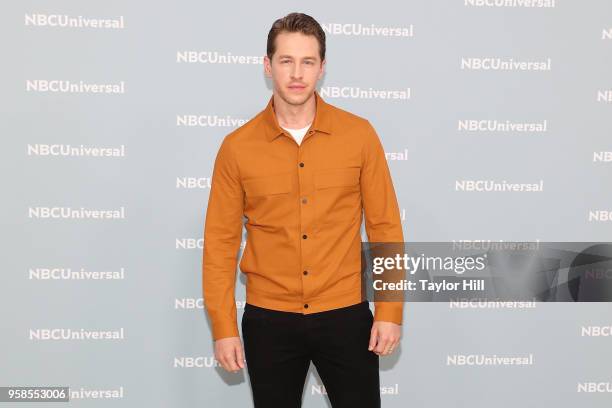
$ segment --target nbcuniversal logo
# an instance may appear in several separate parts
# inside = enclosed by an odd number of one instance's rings
[[[117,83],[89,83],[81,80],[77,82],[69,80],[57,80],[38,79],[34,80],[26,80],[25,87],[26,92],[51,93],[75,93],[79,94],[83,93],[100,94],[125,94],[125,82],[121,81]]]
[[[398,383],[394,383],[396,384],[385,386],[380,386],[380,395],[399,395],[400,392]],[[327,395],[326,387],[322,384],[316,384],[311,386],[311,395]]]
[[[119,207],[118,209],[110,210],[89,209],[81,207],[80,208],[64,207],[28,207],[28,218],[41,219],[125,219],[125,207]]]
[[[59,14],[25,13],[24,26],[45,27],[74,28],[80,28],[119,29],[124,29],[125,25],[124,16],[119,16],[115,18],[92,18],[81,16],[71,16],[63,14]]]

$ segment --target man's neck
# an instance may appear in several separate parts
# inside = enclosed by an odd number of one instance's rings
[[[291,129],[300,129],[311,123],[314,119],[316,111],[316,98],[314,92],[302,105],[292,105],[288,103],[275,93],[273,96],[274,111],[280,126]]]

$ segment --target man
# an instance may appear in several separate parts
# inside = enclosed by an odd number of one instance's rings
[[[265,73],[273,82],[273,94],[264,110],[223,139],[215,160],[204,231],[203,290],[206,309],[212,323],[215,357],[226,370],[236,372],[243,367],[246,359],[255,407],[300,407],[305,379],[311,360],[316,367],[333,407],[380,407],[379,356],[390,354],[399,342],[403,302],[375,302],[374,316],[362,296],[360,228],[364,211],[366,231],[370,242],[404,242],[398,205],[382,145],[369,121],[325,102],[315,89],[325,67],[325,34],[315,19],[302,13],[292,13],[274,22],[268,36],[267,53],[264,59]],[[235,301],[236,263],[242,237],[243,214],[246,218],[247,241],[239,267],[247,277],[245,310],[241,321],[244,344],[244,355],[238,331]]]

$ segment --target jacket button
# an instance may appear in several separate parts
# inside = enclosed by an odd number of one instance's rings
[[[303,270],[303,275],[307,275],[308,273],[308,272],[306,269],[304,272]]]
[[[304,304],[304,308],[308,308],[310,306],[308,304]]]
[[[299,165],[300,167],[304,167],[304,163],[302,162],[300,162]]]
[[[307,239],[307,235],[305,234],[303,235],[302,236],[303,239]]]
[[[307,198],[302,198],[302,203],[305,203],[303,204],[307,203]]]

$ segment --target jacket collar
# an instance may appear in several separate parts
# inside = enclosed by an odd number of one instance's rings
[[[310,130],[320,131],[324,133],[331,134],[331,105],[325,102],[315,89],[316,111],[315,116],[312,124]],[[267,140],[271,141],[282,134],[284,131],[278,123],[273,104],[274,96],[273,94],[269,100],[267,105],[263,112],[263,121]]]

